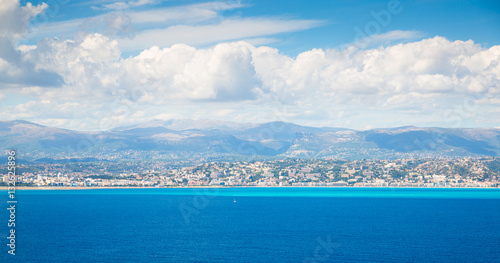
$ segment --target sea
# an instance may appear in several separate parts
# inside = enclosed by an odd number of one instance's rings
[[[8,254],[9,216],[7,190],[0,191],[0,227],[1,239],[0,262],[229,262],[472,262],[500,262],[500,189],[358,188],[295,188],[192,188],[55,190],[17,190],[15,217],[15,255]]]

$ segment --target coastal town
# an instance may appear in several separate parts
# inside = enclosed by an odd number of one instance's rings
[[[165,162],[139,162],[121,163],[99,162],[63,162],[43,164],[19,165],[16,169],[16,185],[30,187],[199,187],[203,186],[220,187],[245,186],[264,187],[296,186],[301,187],[313,186],[320,187],[482,187],[499,187],[500,171],[500,158],[464,158],[462,159],[410,159],[388,160],[359,160],[353,161],[329,159],[296,159],[224,162],[216,161],[192,164]],[[7,186],[7,167],[0,167],[4,173],[0,176],[1,186]]]

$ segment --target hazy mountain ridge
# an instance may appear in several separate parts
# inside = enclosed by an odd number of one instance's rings
[[[254,127],[260,124],[247,123],[243,123],[227,122],[212,120],[201,120],[183,119],[161,120],[155,119],[153,120],[129,126],[125,126],[119,127],[112,129],[112,131],[120,131],[129,130],[135,128],[148,128],[161,127],[176,131],[193,130],[229,130],[233,131],[246,129]]]
[[[68,158],[80,154],[86,157],[102,157],[112,153],[119,157],[121,152],[157,151],[175,154],[181,152],[188,156],[192,153],[198,156],[211,156],[224,155],[245,156],[254,155],[265,156],[315,158],[326,157],[352,159],[375,158],[438,157],[491,156],[500,156],[500,129],[490,128],[426,128],[410,126],[360,131],[350,129],[325,127],[321,128],[304,126],[283,122],[272,122],[260,124],[226,122],[205,120],[199,122],[191,120],[181,120],[165,121],[156,120],[145,123],[117,128],[103,132],[82,132],[45,126],[24,121],[0,121],[0,150],[17,149],[28,155],[53,154],[60,157],[68,155]]]

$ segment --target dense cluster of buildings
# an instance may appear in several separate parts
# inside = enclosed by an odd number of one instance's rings
[[[67,163],[61,162],[53,164],[22,165],[17,168],[17,185],[45,187],[165,187],[188,186],[315,186],[354,186],[377,187],[499,187],[500,171],[500,158],[465,158],[463,159],[411,159],[389,160],[364,160],[352,161],[328,159],[291,159],[262,161],[210,162],[186,165],[175,164],[164,162],[116,163],[101,162],[85,163]],[[4,175],[0,176],[3,186],[7,183],[7,168],[3,167]]]

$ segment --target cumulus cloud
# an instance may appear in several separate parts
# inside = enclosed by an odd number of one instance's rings
[[[129,85],[140,86],[149,91],[159,94],[164,98],[176,99],[217,100],[225,101],[255,99],[256,91],[262,85],[255,76],[256,72],[252,62],[251,46],[245,43],[226,43],[218,45],[211,49],[203,49],[199,50],[185,45],[175,45],[170,48],[160,49],[156,47],[146,50],[137,56],[123,61],[126,76],[125,80]]]
[[[403,123],[410,115],[413,120],[424,121],[431,118],[436,122],[450,117],[445,112],[453,110],[467,98],[472,98],[473,103],[481,101],[475,109],[467,114],[467,118],[481,118],[480,107],[487,107],[488,111],[498,106],[500,79],[500,46],[485,48],[471,41],[450,41],[441,37],[435,37],[415,42],[350,52],[336,49],[315,49],[301,53],[295,58],[284,55],[274,48],[266,47],[256,47],[245,42],[222,43],[209,48],[195,48],[181,43],[167,48],[152,47],[135,56],[125,59],[120,56],[119,42],[101,34],[88,34],[72,40],[44,39],[35,47],[22,46],[25,57],[39,69],[57,73],[64,79],[64,87],[59,90],[35,89],[31,95],[58,104],[56,108],[40,102],[17,106],[16,112],[28,114],[35,106],[48,110],[79,111],[83,108],[91,109],[85,116],[96,119],[105,117],[117,123],[141,121],[150,116],[180,116],[206,118],[217,116],[235,121],[269,121],[280,115],[290,121],[311,124],[319,123],[341,126],[350,126],[355,122],[362,123],[365,116],[391,116],[392,119],[374,120],[366,125],[380,126],[380,122]],[[123,110],[111,110],[102,105],[112,105],[120,103],[126,106],[127,116],[123,115]],[[5,67],[5,62],[0,61],[0,70]],[[62,119],[60,115],[55,114],[52,119]]]
[[[169,48],[160,49],[156,46],[142,52],[137,56],[122,60],[116,41],[100,34],[90,34],[74,40],[68,40],[46,39],[39,42],[36,48],[28,50],[30,61],[37,64],[40,69],[56,72],[62,76],[66,84],[63,93],[70,99],[86,99],[105,98],[113,100],[118,98],[133,101],[145,101],[156,100],[165,101],[174,99],[220,101],[235,101],[256,99],[257,95],[262,92],[262,84],[256,75],[252,60],[252,52],[253,46],[245,43],[228,43],[220,44],[210,49],[198,49],[185,45],[175,45]],[[57,97],[61,96],[61,91],[49,91],[44,95]]]
[[[63,80],[57,74],[43,70],[38,69],[35,64],[28,62],[26,57],[27,53],[20,49],[16,47],[16,43],[19,37],[26,33],[29,24],[32,19],[43,12],[48,7],[45,3],[35,6],[28,2],[25,6],[20,6],[19,1],[13,0],[0,0],[0,89],[15,86],[29,85],[38,86],[59,86]]]
[[[119,86],[118,78],[120,77],[117,71],[119,67],[116,63],[120,58],[120,52],[117,46],[117,42],[99,34],[90,34],[71,40],[45,39],[38,43],[37,48],[28,53],[29,61],[36,64],[38,68],[46,71],[55,72],[63,78],[66,84],[63,93],[70,99],[75,99],[79,98],[83,100],[90,98],[109,96],[115,96],[118,94],[113,93]],[[47,96],[53,95],[58,97],[62,91],[56,90],[47,91]]]
[[[48,7],[47,4],[43,3],[35,6],[28,2],[25,6],[21,6],[18,0],[0,0],[0,36],[4,37],[13,38],[17,38],[23,35],[26,31],[31,20],[35,17],[41,13]]]
[[[62,78],[56,73],[41,69],[37,69],[35,65],[26,60],[26,53],[14,48],[10,39],[4,37],[0,37],[0,89],[11,87],[23,87],[24,85],[39,86],[60,86],[62,83]]]

